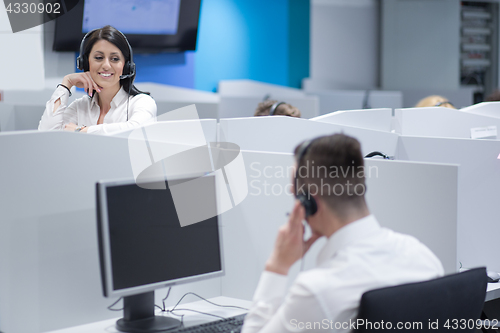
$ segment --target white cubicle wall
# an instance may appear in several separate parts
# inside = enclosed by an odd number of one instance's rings
[[[197,108],[200,118],[207,119],[218,119],[219,94],[203,91],[155,83],[135,83],[137,88],[142,91],[149,92],[156,102],[157,106],[157,114],[160,115],[165,113],[188,105],[195,104]]]
[[[398,147],[398,157],[403,160],[442,163],[453,163],[459,165],[458,177],[459,181],[458,196],[458,259],[462,264],[464,268],[469,268],[484,265],[490,270],[500,271],[500,261],[498,255],[498,236],[500,232],[500,216],[498,212],[500,181],[500,142],[495,140],[480,140],[445,138],[407,137],[401,135]],[[436,205],[440,205],[447,197],[436,198]],[[425,180],[426,176],[424,174],[420,180]],[[412,178],[416,176],[408,176]],[[439,177],[436,181],[440,181]]]
[[[403,97],[401,92],[397,91],[387,91],[369,90],[365,91],[361,90],[309,90],[306,92],[310,95],[318,96],[320,107],[319,114],[322,115],[341,110],[347,110],[387,108],[393,109],[402,107],[402,101]]]
[[[0,221],[0,282],[0,331],[12,333],[26,333],[47,331],[115,317],[117,313],[106,309],[115,300],[103,298],[98,259],[96,217],[95,183],[100,180],[123,179],[134,179],[129,152],[129,142],[127,138],[90,135],[59,131],[55,132],[19,131],[0,134],[0,148],[2,155],[0,162],[0,210],[2,214]],[[220,278],[174,287],[167,303],[173,305],[186,291],[194,291],[206,297],[220,296]],[[176,144],[163,144],[156,135],[150,135],[149,141],[162,156],[172,150],[179,149]],[[181,130],[179,122],[169,124],[154,124],[145,130],[150,134]],[[166,290],[159,290],[156,295],[157,303],[166,295]],[[211,120],[213,128],[209,133],[215,134],[215,121]],[[183,137],[177,137],[178,142],[182,143]],[[169,140],[175,143],[175,136]],[[29,312],[29,320],[25,319]]]
[[[310,119],[310,120],[319,122],[328,123],[345,126],[357,127],[367,129],[387,132],[391,132],[392,118],[392,109],[388,108],[382,108],[380,109],[370,109],[356,110],[340,111],[334,112]]]
[[[248,117],[253,117],[259,103],[263,101],[261,96],[246,96],[221,95],[219,107],[219,119],[227,118]],[[319,115],[319,101],[316,96],[290,97],[280,95],[271,97],[279,101],[283,101],[296,107],[301,111],[301,118],[309,119]]]
[[[464,108],[463,107],[460,111],[473,114],[491,117],[498,118],[500,118],[500,102],[483,102]]]
[[[471,138],[471,129],[478,128],[483,128],[493,126],[500,129],[500,119],[492,117],[464,112],[442,107],[430,107],[426,108],[395,109],[396,132],[408,136],[442,137],[455,138]]]
[[[267,96],[271,99],[283,98],[284,99],[288,98],[305,97],[305,93],[300,89],[283,86],[245,79],[246,80],[221,80],[218,84],[218,93],[222,96],[259,96],[261,99]]]
[[[457,268],[456,241],[457,195],[457,166],[429,163],[418,163],[395,161],[365,160],[367,169],[367,201],[370,209],[377,217],[381,225],[416,237],[430,248],[441,260],[447,273],[455,272]],[[294,161],[292,154],[242,151],[247,173],[249,192],[247,197],[240,205],[221,215],[226,249],[233,249],[225,254],[226,273],[222,280],[222,296],[251,299],[266,261],[272,250],[279,227],[288,221],[287,213],[292,210],[294,199],[289,187],[293,173],[291,167]],[[315,266],[316,256],[326,240],[320,238],[305,256],[305,270]],[[289,283],[299,273],[301,262],[291,268]]]
[[[364,155],[374,151],[379,151],[391,156],[395,156],[397,151],[398,134],[347,126],[282,116],[274,116],[272,117],[260,117],[225,119],[221,119],[219,125],[219,140],[236,143],[244,150],[279,152],[289,153],[294,151],[295,147],[303,141],[323,135],[328,135],[340,132],[356,137],[361,142],[362,150]]]

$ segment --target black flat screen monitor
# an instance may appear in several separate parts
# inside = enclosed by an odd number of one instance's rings
[[[221,276],[223,271],[221,240],[217,215],[200,222],[182,227],[179,222],[171,192],[168,185],[173,186],[171,180],[166,184],[166,190],[154,190],[141,188],[132,181],[113,181],[97,183],[97,204],[98,238],[103,292],[106,297],[124,296],[124,317],[117,322],[117,329],[127,332],[157,332],[150,327],[156,327],[157,331],[178,326],[180,321],[172,318],[154,315],[154,290],[172,285]],[[213,188],[213,197],[206,198],[204,204],[216,205],[215,194],[215,176],[203,176],[203,186]],[[173,180],[181,185],[185,182],[190,182],[189,178]]]
[[[79,0],[75,7],[65,14],[57,18],[53,46],[53,51],[70,51],[79,52],[80,44],[83,37],[87,32],[110,24],[125,34],[135,53],[176,52],[191,50],[196,50],[196,46],[201,0]]]

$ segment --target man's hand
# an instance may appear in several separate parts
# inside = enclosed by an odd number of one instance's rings
[[[283,275],[287,275],[290,267],[308,251],[310,247],[321,235],[313,234],[305,243],[303,239],[304,229],[302,222],[305,218],[305,212],[303,207],[297,200],[296,202],[293,211],[289,219],[288,223],[280,227],[273,252],[267,262],[265,270]]]

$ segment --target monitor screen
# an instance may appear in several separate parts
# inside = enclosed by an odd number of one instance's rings
[[[133,182],[101,182],[97,184],[97,194],[99,243],[104,296],[124,296],[138,294],[174,284],[194,281],[199,279],[220,276],[222,272],[221,242],[217,216],[187,226],[181,227],[172,196],[167,184],[167,190],[154,190],[141,188]],[[206,198],[206,203],[215,206],[215,176],[206,176],[201,179],[207,185],[214,189],[214,196]],[[188,182],[190,179],[179,179],[178,183]]]
[[[179,52],[196,49],[198,27],[200,12],[201,0],[83,0],[78,2],[74,8],[56,19],[53,48],[54,51],[70,51],[79,52],[81,40],[87,32],[97,28],[101,28],[106,25],[111,25],[125,34],[134,52],[138,53],[163,52]]]
[[[177,33],[180,8],[180,0],[110,0],[106,1],[100,0],[85,0],[83,14],[82,32],[86,33],[90,31],[107,25],[111,25],[125,34],[148,34],[161,35],[159,34],[174,35]],[[113,15],[108,14],[113,12]]]

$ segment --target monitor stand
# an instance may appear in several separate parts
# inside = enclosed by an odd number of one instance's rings
[[[180,320],[171,317],[155,316],[154,290],[150,292],[124,297],[124,317],[116,322],[116,327],[120,332],[141,333],[163,332],[166,330],[180,327],[181,323]]]

